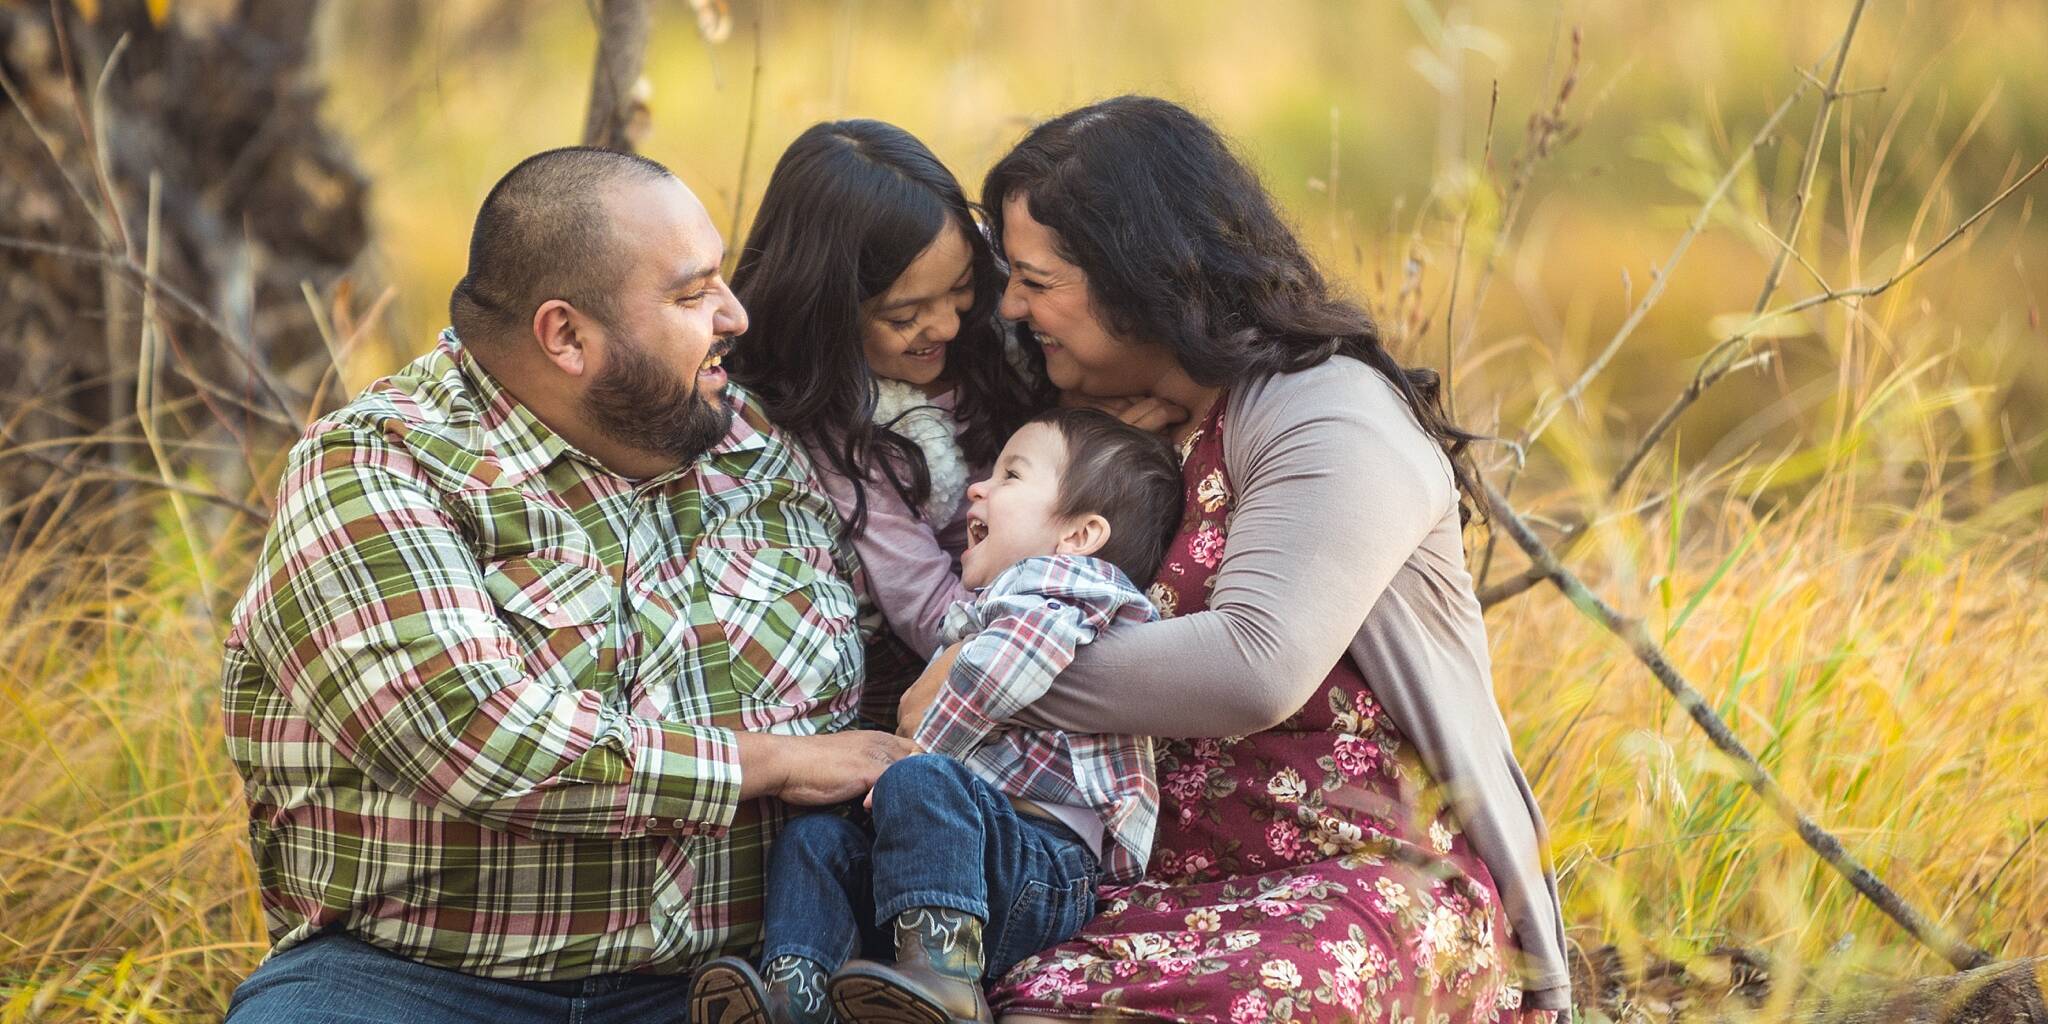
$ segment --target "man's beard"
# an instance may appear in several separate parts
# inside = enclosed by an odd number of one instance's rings
[[[582,399],[585,413],[597,427],[614,440],[645,451],[659,453],[688,465],[721,440],[728,432],[735,409],[723,391],[709,401],[700,394],[694,375],[679,382],[637,342],[616,329],[608,331],[615,342],[611,360]]]

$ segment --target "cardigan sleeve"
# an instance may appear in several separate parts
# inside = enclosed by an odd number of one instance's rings
[[[961,584],[952,556],[941,546],[933,526],[926,524],[879,473],[871,473],[866,483],[867,521],[853,542],[866,574],[870,595],[894,634],[921,658],[929,658],[940,644],[941,625],[946,609],[955,601],[972,600],[973,593]],[[852,483],[817,460],[818,477],[843,518],[850,522],[855,507]]]
[[[1273,727],[1312,697],[1397,573],[1447,513],[1454,514],[1456,495],[1447,463],[1388,382],[1369,366],[1341,356],[1309,370],[1251,383],[1232,396],[1225,424],[1226,469],[1237,494],[1222,560],[1206,610],[1108,632],[1081,652],[1044,697],[1016,717],[1032,727],[1183,737],[1242,735]]]

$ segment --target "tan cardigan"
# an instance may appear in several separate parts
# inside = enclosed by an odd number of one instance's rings
[[[1464,560],[1456,491],[1448,462],[1388,381],[1364,363],[1340,356],[1314,368],[1240,386],[1231,393],[1223,457],[1237,495],[1224,557],[1206,610],[1163,621],[1118,627],[1084,648],[1047,695],[1018,717],[1033,726],[1179,737],[1235,736],[1272,728],[1312,699],[1338,658],[1350,654],[1386,710],[1446,792],[1460,825],[1493,876],[1524,959],[1521,978],[1527,1006],[1560,1010],[1570,1005],[1569,979],[1555,879],[1548,862],[1544,826],[1493,695],[1484,624]]]

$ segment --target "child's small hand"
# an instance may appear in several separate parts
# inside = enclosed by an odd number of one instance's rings
[[[872,811],[873,800],[874,796],[874,789],[871,785],[862,801],[862,807],[867,810]],[[914,744],[910,744],[910,753],[904,756],[927,753],[923,748]]]

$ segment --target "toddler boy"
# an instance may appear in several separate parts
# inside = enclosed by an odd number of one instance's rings
[[[691,1017],[698,1024],[828,1024],[833,1009],[849,1024],[992,1020],[982,986],[1024,957],[1069,938],[1092,916],[1097,882],[1127,884],[1141,878],[1153,838],[1159,804],[1148,738],[1024,729],[1003,720],[1038,699],[1083,644],[1111,625],[1157,618],[1139,587],[1150,582],[1183,515],[1183,486],[1178,461],[1165,440],[1088,409],[1057,409],[1030,421],[1008,440],[988,479],[969,487],[969,545],[962,555],[962,581],[978,594],[947,611],[944,641],[961,645],[942,693],[913,734],[927,752],[899,761],[882,774],[870,794],[871,824],[832,814],[808,814],[789,823],[770,855],[762,974],[738,958],[721,958],[693,979]],[[850,959],[860,952],[892,949],[894,963]]]

